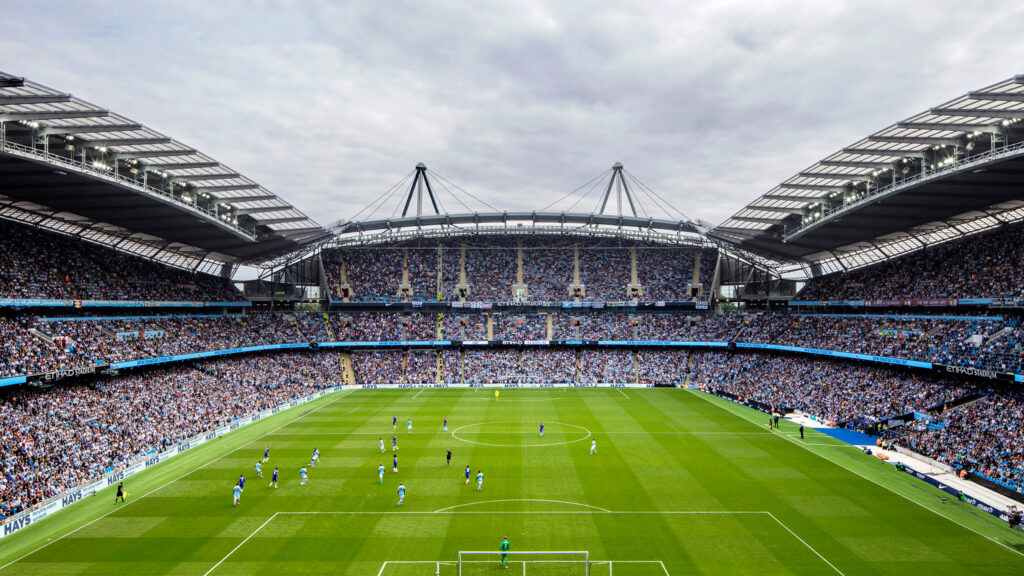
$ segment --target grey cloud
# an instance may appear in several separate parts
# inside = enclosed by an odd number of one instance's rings
[[[470,2],[242,2],[214,3],[193,1],[162,4],[5,3],[5,18],[22,23],[0,38],[0,67],[86,98],[169,133],[256,179],[323,223],[352,215],[421,162],[501,209],[538,209],[619,161],[686,214],[716,223],[797,171],[866,134],[947,99],[1018,73],[1024,18],[1019,3],[995,2],[982,6],[951,2],[714,2],[708,3]],[[447,195],[442,199],[450,211],[462,208]],[[592,209],[597,199],[586,200],[578,208]]]

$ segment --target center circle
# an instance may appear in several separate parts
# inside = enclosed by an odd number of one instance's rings
[[[497,422],[483,422],[465,425],[455,429],[450,433],[454,439],[476,445],[500,447],[539,447],[563,445],[584,441],[592,435],[590,430],[581,426],[551,421],[544,421],[545,428],[544,437],[540,435],[539,428],[542,421],[499,421]],[[519,439],[519,443],[514,443],[514,439]]]

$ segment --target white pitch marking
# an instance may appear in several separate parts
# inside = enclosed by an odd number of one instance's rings
[[[540,502],[565,504],[589,508],[607,513],[613,513],[610,510],[603,508],[587,504],[565,501],[541,499],[507,499],[503,500],[497,500],[474,502],[457,505],[435,510],[434,513],[443,513],[458,508],[483,504],[510,502]]]
[[[207,576],[211,573],[229,557],[264,527],[272,521],[277,516],[277,512],[262,524],[226,555],[205,573],[204,576]]]
[[[261,439],[292,423],[329,405],[333,404],[338,400],[351,394],[344,394],[320,406],[293,419],[258,438],[228,453],[222,455],[174,479],[159,487],[152,490],[130,502],[125,503],[122,507],[117,508],[51,541],[0,567],[1,571],[13,564],[74,533],[150,495],[207,466],[216,462],[248,445]],[[352,392],[357,389],[349,389],[348,392]],[[345,389],[338,392],[345,392]]]
[[[454,439],[471,444],[496,447],[516,448],[545,447],[564,445],[583,441],[591,437],[592,433],[590,430],[581,426],[557,422],[550,422],[550,423],[586,431],[586,435],[582,438],[561,442],[538,444],[513,445],[478,442],[459,438],[456,433],[466,428],[491,424],[518,424],[527,423],[540,424],[540,421],[499,421],[497,422],[481,422],[465,425],[453,430],[451,434]]]
[[[426,389],[424,388],[422,388],[411,398],[415,399]]]
[[[829,561],[815,549],[780,520],[775,515],[770,512],[766,513],[788,532],[803,544],[841,576],[845,576],[845,574]]]
[[[629,397],[621,388],[615,387],[614,389],[618,391],[621,394],[627,399],[629,399]]]

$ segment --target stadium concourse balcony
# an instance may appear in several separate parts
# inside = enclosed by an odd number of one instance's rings
[[[1018,298],[1024,296],[1024,226],[1018,225],[921,250],[897,259],[847,273],[837,273],[813,280],[795,298],[801,301],[836,300],[942,299],[981,298]]]
[[[122,253],[109,248],[0,219],[0,299],[51,299],[72,300],[237,302],[243,299],[242,294],[225,279],[199,273],[186,272]]]
[[[632,250],[636,251],[636,273],[645,301],[689,301],[688,286],[693,280],[695,261],[699,258],[701,265],[699,279],[704,288],[702,299],[707,300],[716,269],[717,251],[664,245],[621,239],[534,235],[518,237],[485,236],[438,240],[414,240],[383,245],[324,249],[321,255],[332,299],[368,303],[392,302],[405,300],[444,301],[507,302],[517,298],[514,291],[521,255],[523,280],[527,294],[518,298],[536,302],[560,302],[574,299],[571,291],[578,265],[579,281],[586,289],[576,299],[596,302],[629,300],[633,266]],[[459,293],[464,278],[469,294]]]
[[[0,390],[0,426],[5,432],[0,441],[0,520],[8,517],[141,456],[172,446],[181,440],[318,390],[340,384],[339,353],[322,352],[318,353],[287,353],[207,361],[109,378],[95,377],[85,385],[59,386],[50,388],[14,387]]]
[[[966,316],[884,315],[834,315],[766,314],[747,321],[739,341],[805,347],[914,360],[1012,373],[1024,372],[1024,336],[1018,319],[995,316],[976,317]]]

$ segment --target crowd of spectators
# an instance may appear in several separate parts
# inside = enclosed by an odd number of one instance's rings
[[[495,238],[482,239],[466,249],[466,262],[467,282],[470,288],[469,299],[473,301],[494,302],[505,302],[513,300],[512,287],[515,281],[517,268],[517,249],[516,238]],[[450,290],[446,290],[447,294],[454,293],[454,286]]]
[[[688,361],[690,353],[684,350],[657,350],[641,349],[636,352],[636,362],[638,374],[638,380],[640,384],[668,384],[678,386],[686,385],[686,378],[688,371]]]
[[[338,353],[287,353],[202,362],[111,378],[97,377],[86,383],[46,389],[26,387],[0,389],[0,487],[0,519],[12,515],[144,455],[164,449],[197,434],[323,388],[341,384]]]
[[[404,383],[409,384],[433,384],[437,383],[437,364],[438,352],[435,350],[421,350],[411,349],[406,352],[406,363]]]
[[[450,314],[444,314],[442,321],[444,338],[451,340],[466,340],[475,341],[488,340],[487,325],[488,319],[488,315],[484,314]]]
[[[897,443],[955,468],[983,474],[1016,490],[1024,490],[1024,403],[1020,399],[1004,395],[991,395],[969,404],[942,412],[936,419],[925,421],[914,421],[904,435],[900,436]]]
[[[579,251],[580,280],[585,285],[585,294],[582,299],[586,301],[624,301],[629,299],[628,287],[631,277],[631,258],[629,248],[623,247],[592,245],[583,246]]]
[[[845,273],[838,273],[822,277],[809,283],[797,296],[797,300],[876,300],[899,299],[972,298],[1011,298],[1024,296],[1024,226],[1017,225],[1000,229],[961,240],[935,246],[883,263]]]
[[[1014,373],[1024,371],[1024,337],[1018,320],[1014,318],[983,317],[871,316],[768,314],[749,319],[740,337],[739,341],[810,347],[963,366]]]
[[[442,350],[442,376],[445,383],[450,384],[463,383],[462,370],[462,355],[461,351],[453,349]]]
[[[643,244],[637,248],[638,270],[638,279],[643,291],[643,300],[652,301],[679,301],[688,300],[687,287],[692,281],[693,268],[696,251],[691,249],[662,247],[652,244]]]
[[[372,350],[368,351],[351,351],[351,361],[356,384],[400,384],[404,382],[404,362],[405,352],[401,350]]]
[[[152,316],[129,319],[103,318],[92,319],[87,317],[55,320],[21,316],[13,318],[0,317],[0,331],[3,354],[0,358],[0,377],[26,375],[79,368],[83,366],[241,347],[302,342],[303,337],[288,314],[253,313],[248,315]]]
[[[0,219],[0,298],[38,298],[71,300],[192,301],[240,301],[243,295],[225,279],[205,274],[183,271],[78,239]]]
[[[580,282],[585,285],[584,301],[624,301],[631,298],[628,288],[631,280],[631,249],[636,247],[638,280],[643,288],[642,300],[688,300],[687,285],[692,282],[695,257],[701,257],[700,281],[704,287],[706,301],[712,280],[718,251],[666,246],[629,240],[547,235],[530,235],[517,237],[479,237],[457,241],[408,241],[381,246],[323,250],[322,257],[332,296],[340,299],[342,259],[352,292],[350,300],[360,302],[389,302],[399,300],[403,261],[407,265],[413,300],[461,300],[457,291],[460,276],[462,248],[465,252],[466,281],[469,287],[468,301],[502,302],[516,300],[513,290],[518,266],[518,248],[522,247],[523,282],[527,287],[526,301],[558,302],[572,299],[570,288],[574,275],[574,252],[579,251]],[[440,245],[441,287],[438,291],[438,246]]]
[[[494,340],[542,340],[547,339],[547,314],[492,314],[492,331]]]
[[[578,381],[582,384],[605,383],[637,383],[633,351],[625,350],[599,350],[583,349],[579,353]]]
[[[560,383],[571,384],[576,382],[577,362],[577,353],[573,350],[552,350],[524,348],[521,352],[520,361],[522,378],[520,382],[530,384],[553,383]]]
[[[635,316],[623,313],[602,311],[585,313],[561,313],[553,315],[552,323],[553,340],[634,340],[635,333],[634,324]]]
[[[471,384],[498,383],[519,383],[521,378],[521,370],[519,362],[519,351],[514,349],[486,349],[482,350],[464,350],[463,355],[463,382]]]
[[[812,415],[824,422],[840,423],[854,421],[869,423],[912,412],[924,412],[933,407],[940,406],[968,393],[966,389],[942,383],[931,378],[880,368],[849,364],[844,362],[760,353],[739,354],[705,352],[693,354],[691,384],[732,394],[745,401],[751,400],[774,407],[799,410]]]
[[[569,240],[552,237],[546,241],[542,238],[536,238],[524,243],[523,258],[523,279],[528,288],[528,300],[552,302],[566,301],[570,299],[569,287],[573,279],[573,249]]]

